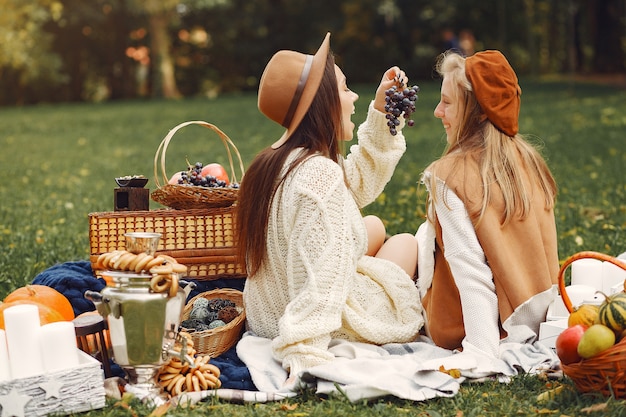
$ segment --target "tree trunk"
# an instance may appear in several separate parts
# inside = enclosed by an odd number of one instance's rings
[[[620,72],[624,71],[624,52],[621,46],[621,39],[623,35],[619,19],[623,16],[624,10],[620,6],[619,2],[614,0],[597,0],[591,3],[595,6],[596,22],[596,30],[594,42],[594,53],[593,66],[595,72],[602,73]]]
[[[537,53],[535,30],[536,23],[535,18],[535,4],[534,0],[526,0],[524,1],[526,16],[527,44],[530,62],[530,73],[534,76],[538,75],[540,63],[537,58],[538,54]]]
[[[119,10],[109,15],[107,20],[106,27],[110,34],[110,44],[107,53],[107,76],[111,99],[118,99],[129,98],[130,94],[132,81],[130,77],[130,61],[126,55],[126,49],[128,45],[127,40],[130,29],[128,22],[128,14],[125,6],[125,2],[120,2]]]
[[[151,40],[151,54],[153,73],[152,79],[153,81],[152,93],[153,97],[174,98],[178,98],[181,96],[176,84],[174,62],[170,51],[171,41],[168,30],[168,24],[170,20],[170,15],[166,12],[162,12],[149,15],[150,34]]]

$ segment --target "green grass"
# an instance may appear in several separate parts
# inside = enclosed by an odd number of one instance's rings
[[[69,104],[0,109],[0,205],[0,300],[13,289],[31,282],[36,274],[57,263],[89,258],[88,212],[113,210],[114,177],[142,173],[150,178],[149,187],[154,188],[153,159],[159,143],[172,127],[186,120],[203,120],[216,124],[236,142],[246,167],[258,151],[269,144],[281,133],[281,129],[262,117],[256,108],[256,95],[225,96],[213,101],[199,98],[177,101],[142,101],[95,104]],[[609,86],[552,81],[548,82],[522,80],[523,91],[520,127],[541,149],[557,180],[560,189],[556,210],[561,260],[581,250],[593,250],[613,255],[626,251],[626,185],[624,181],[626,122],[626,102],[623,91]],[[453,398],[414,403],[386,399],[369,404],[352,404],[342,399],[321,400],[309,394],[292,403],[298,406],[292,411],[283,404],[249,405],[244,406],[215,402],[202,403],[198,408],[215,415],[273,415],[277,413],[294,417],[320,415],[391,415],[450,416],[460,411],[465,415],[535,415],[539,413],[577,415],[582,408],[603,401],[593,396],[581,395],[569,389],[552,402],[537,403],[536,396],[547,389],[545,382],[533,377],[521,377],[509,384],[468,384]],[[421,90],[415,127],[405,129],[408,148],[384,194],[364,211],[379,215],[386,221],[389,233],[414,232],[423,220],[425,194],[418,181],[424,167],[442,152],[445,140],[441,123],[431,114],[438,99],[439,85],[434,82],[420,82]],[[211,131],[192,125],[175,136],[167,153],[168,175],[185,167],[185,160],[226,163],[225,152],[217,136]],[[373,86],[355,86],[361,96],[354,119],[356,124],[363,121]],[[626,407],[619,401],[611,400],[599,415],[626,415]],[[126,408],[112,406],[89,415],[132,415]],[[149,411],[134,403],[133,410],[142,415]],[[177,410],[171,415],[189,415],[189,410]]]

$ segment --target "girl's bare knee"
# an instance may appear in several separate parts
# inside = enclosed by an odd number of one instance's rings
[[[376,255],[385,242],[386,232],[385,226],[381,219],[376,216],[372,215],[368,215],[363,218],[366,227],[368,240],[368,246],[367,250],[366,255],[371,256],[376,256]]]
[[[417,267],[417,256],[418,248],[417,241],[413,235],[408,233],[402,233],[393,236],[388,239],[378,253],[377,257],[387,259],[395,263],[404,269],[410,277],[414,278]]]

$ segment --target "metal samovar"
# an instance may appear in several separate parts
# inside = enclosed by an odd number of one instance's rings
[[[108,323],[114,361],[125,371],[128,382],[125,389],[143,400],[158,405],[164,403],[168,398],[157,381],[159,371],[172,355],[180,356],[181,361],[188,361],[192,367],[195,361],[187,354],[184,343],[181,352],[173,350],[176,340],[187,294],[178,284],[179,273],[170,278],[176,281],[177,289],[158,292],[153,289],[154,275],[147,273],[137,273],[126,271],[102,271],[101,275],[108,284],[101,292],[87,291],[84,296],[94,302],[98,311]]]

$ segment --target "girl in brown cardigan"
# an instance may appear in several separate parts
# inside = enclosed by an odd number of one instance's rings
[[[499,51],[484,51],[467,58],[453,53],[442,54],[436,69],[442,77],[441,98],[433,114],[442,121],[446,132],[448,145],[442,157],[431,164],[425,171],[422,179],[429,192],[428,219],[419,229],[416,235],[419,247],[418,285],[424,309],[426,334],[440,347],[474,352],[492,357],[499,357],[500,347],[504,342],[531,343],[537,339],[540,323],[545,320],[547,309],[556,294],[556,282],[559,269],[554,211],[556,184],[545,162],[537,151],[517,132],[521,90],[515,73],[504,56]]]

